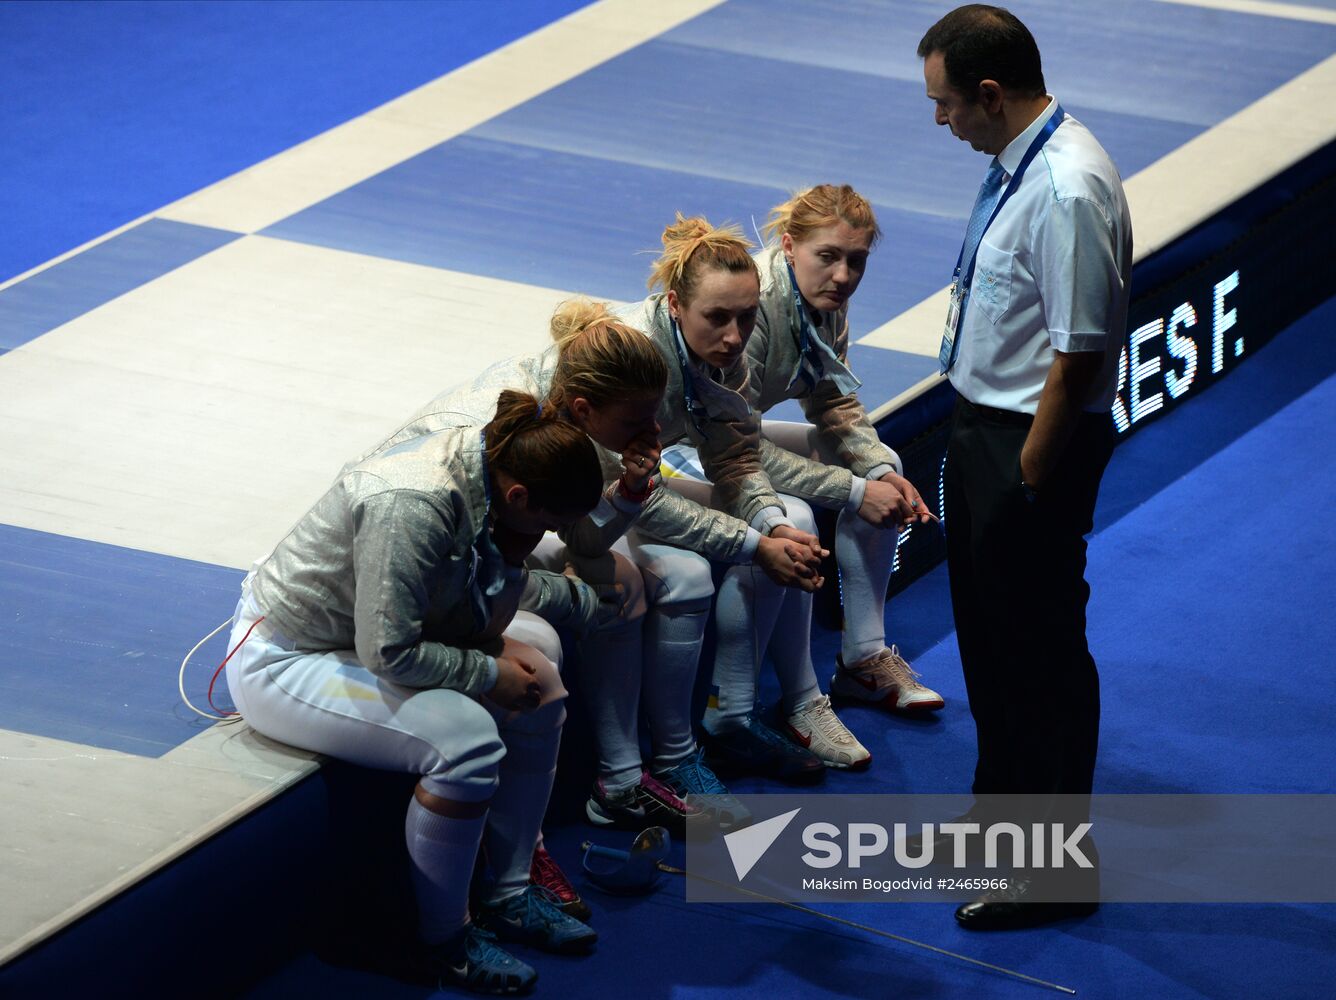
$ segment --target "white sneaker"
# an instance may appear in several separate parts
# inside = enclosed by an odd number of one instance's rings
[[[846,669],[841,658],[837,658],[837,669],[831,683],[831,693],[841,698],[878,704],[888,709],[904,712],[919,712],[940,709],[945,704],[942,696],[918,682],[919,675],[900,655],[896,645]]]
[[[808,702],[786,720],[787,736],[811,751],[828,767],[846,769],[865,768],[871,761],[871,754],[840,721],[831,706],[829,696],[822,694]]]

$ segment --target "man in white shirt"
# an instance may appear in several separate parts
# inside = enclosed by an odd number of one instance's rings
[[[918,47],[937,123],[994,159],[967,229],[942,348],[942,364],[958,394],[947,454],[944,507],[952,598],[960,654],[978,738],[974,819],[987,821],[992,796],[1031,793],[1054,805],[1027,819],[1082,821],[1091,789],[1099,725],[1098,673],[1085,641],[1085,533],[1091,530],[1096,494],[1115,438],[1110,414],[1126,323],[1132,248],[1130,216],[1117,171],[1094,137],[1046,92],[1037,44],[1020,20],[1001,8],[973,4],[951,12],[929,30]],[[1027,926],[1094,911],[1095,902],[1038,902],[1044,896],[1021,878],[1007,890],[961,907],[955,916],[963,926],[980,929]]]

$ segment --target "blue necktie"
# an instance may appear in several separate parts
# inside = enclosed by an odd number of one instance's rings
[[[972,271],[972,264],[980,241],[1002,191],[1006,173],[995,157],[980,188],[968,223],[961,256],[961,267],[967,271]],[[963,295],[954,338],[950,341],[944,336],[939,358],[942,374],[950,369],[958,352],[960,336],[968,297]],[[965,278],[963,273],[958,279],[963,282]]]

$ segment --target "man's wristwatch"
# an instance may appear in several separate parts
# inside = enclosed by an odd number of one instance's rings
[[[1022,479],[1020,483],[1021,489],[1027,502],[1031,503],[1035,502],[1040,492],[1035,488],[1028,484]]]

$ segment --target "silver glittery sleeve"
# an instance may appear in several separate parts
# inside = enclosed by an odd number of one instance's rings
[[[739,519],[723,512],[704,507],[660,484],[645,503],[636,526],[638,532],[654,540],[696,552],[714,561],[736,563],[743,561],[744,544],[748,535],[748,525]]]
[[[445,512],[423,496],[398,490],[371,496],[353,508],[353,570],[356,581],[354,612],[355,646],[359,661],[373,673],[401,685],[418,688],[447,687],[473,695],[481,694],[490,676],[485,653],[423,638],[430,594],[438,593],[449,574],[448,566],[432,555],[449,549],[453,528]]]
[[[716,418],[705,423],[705,433],[695,441],[704,471],[714,485],[720,506],[750,525],[763,509],[784,509],[761,458],[760,414],[750,407],[746,418],[736,420]],[[748,368],[745,355],[732,368],[724,373],[724,385],[747,400]]]
[[[889,464],[898,466],[898,455],[881,441],[861,401],[856,395],[841,393],[831,382],[822,380],[811,394],[800,398],[800,405],[808,419],[816,428],[823,444],[855,475],[864,477],[875,468]],[[840,359],[847,362],[849,339],[847,311],[842,310],[834,319],[838,330],[833,347]]]

